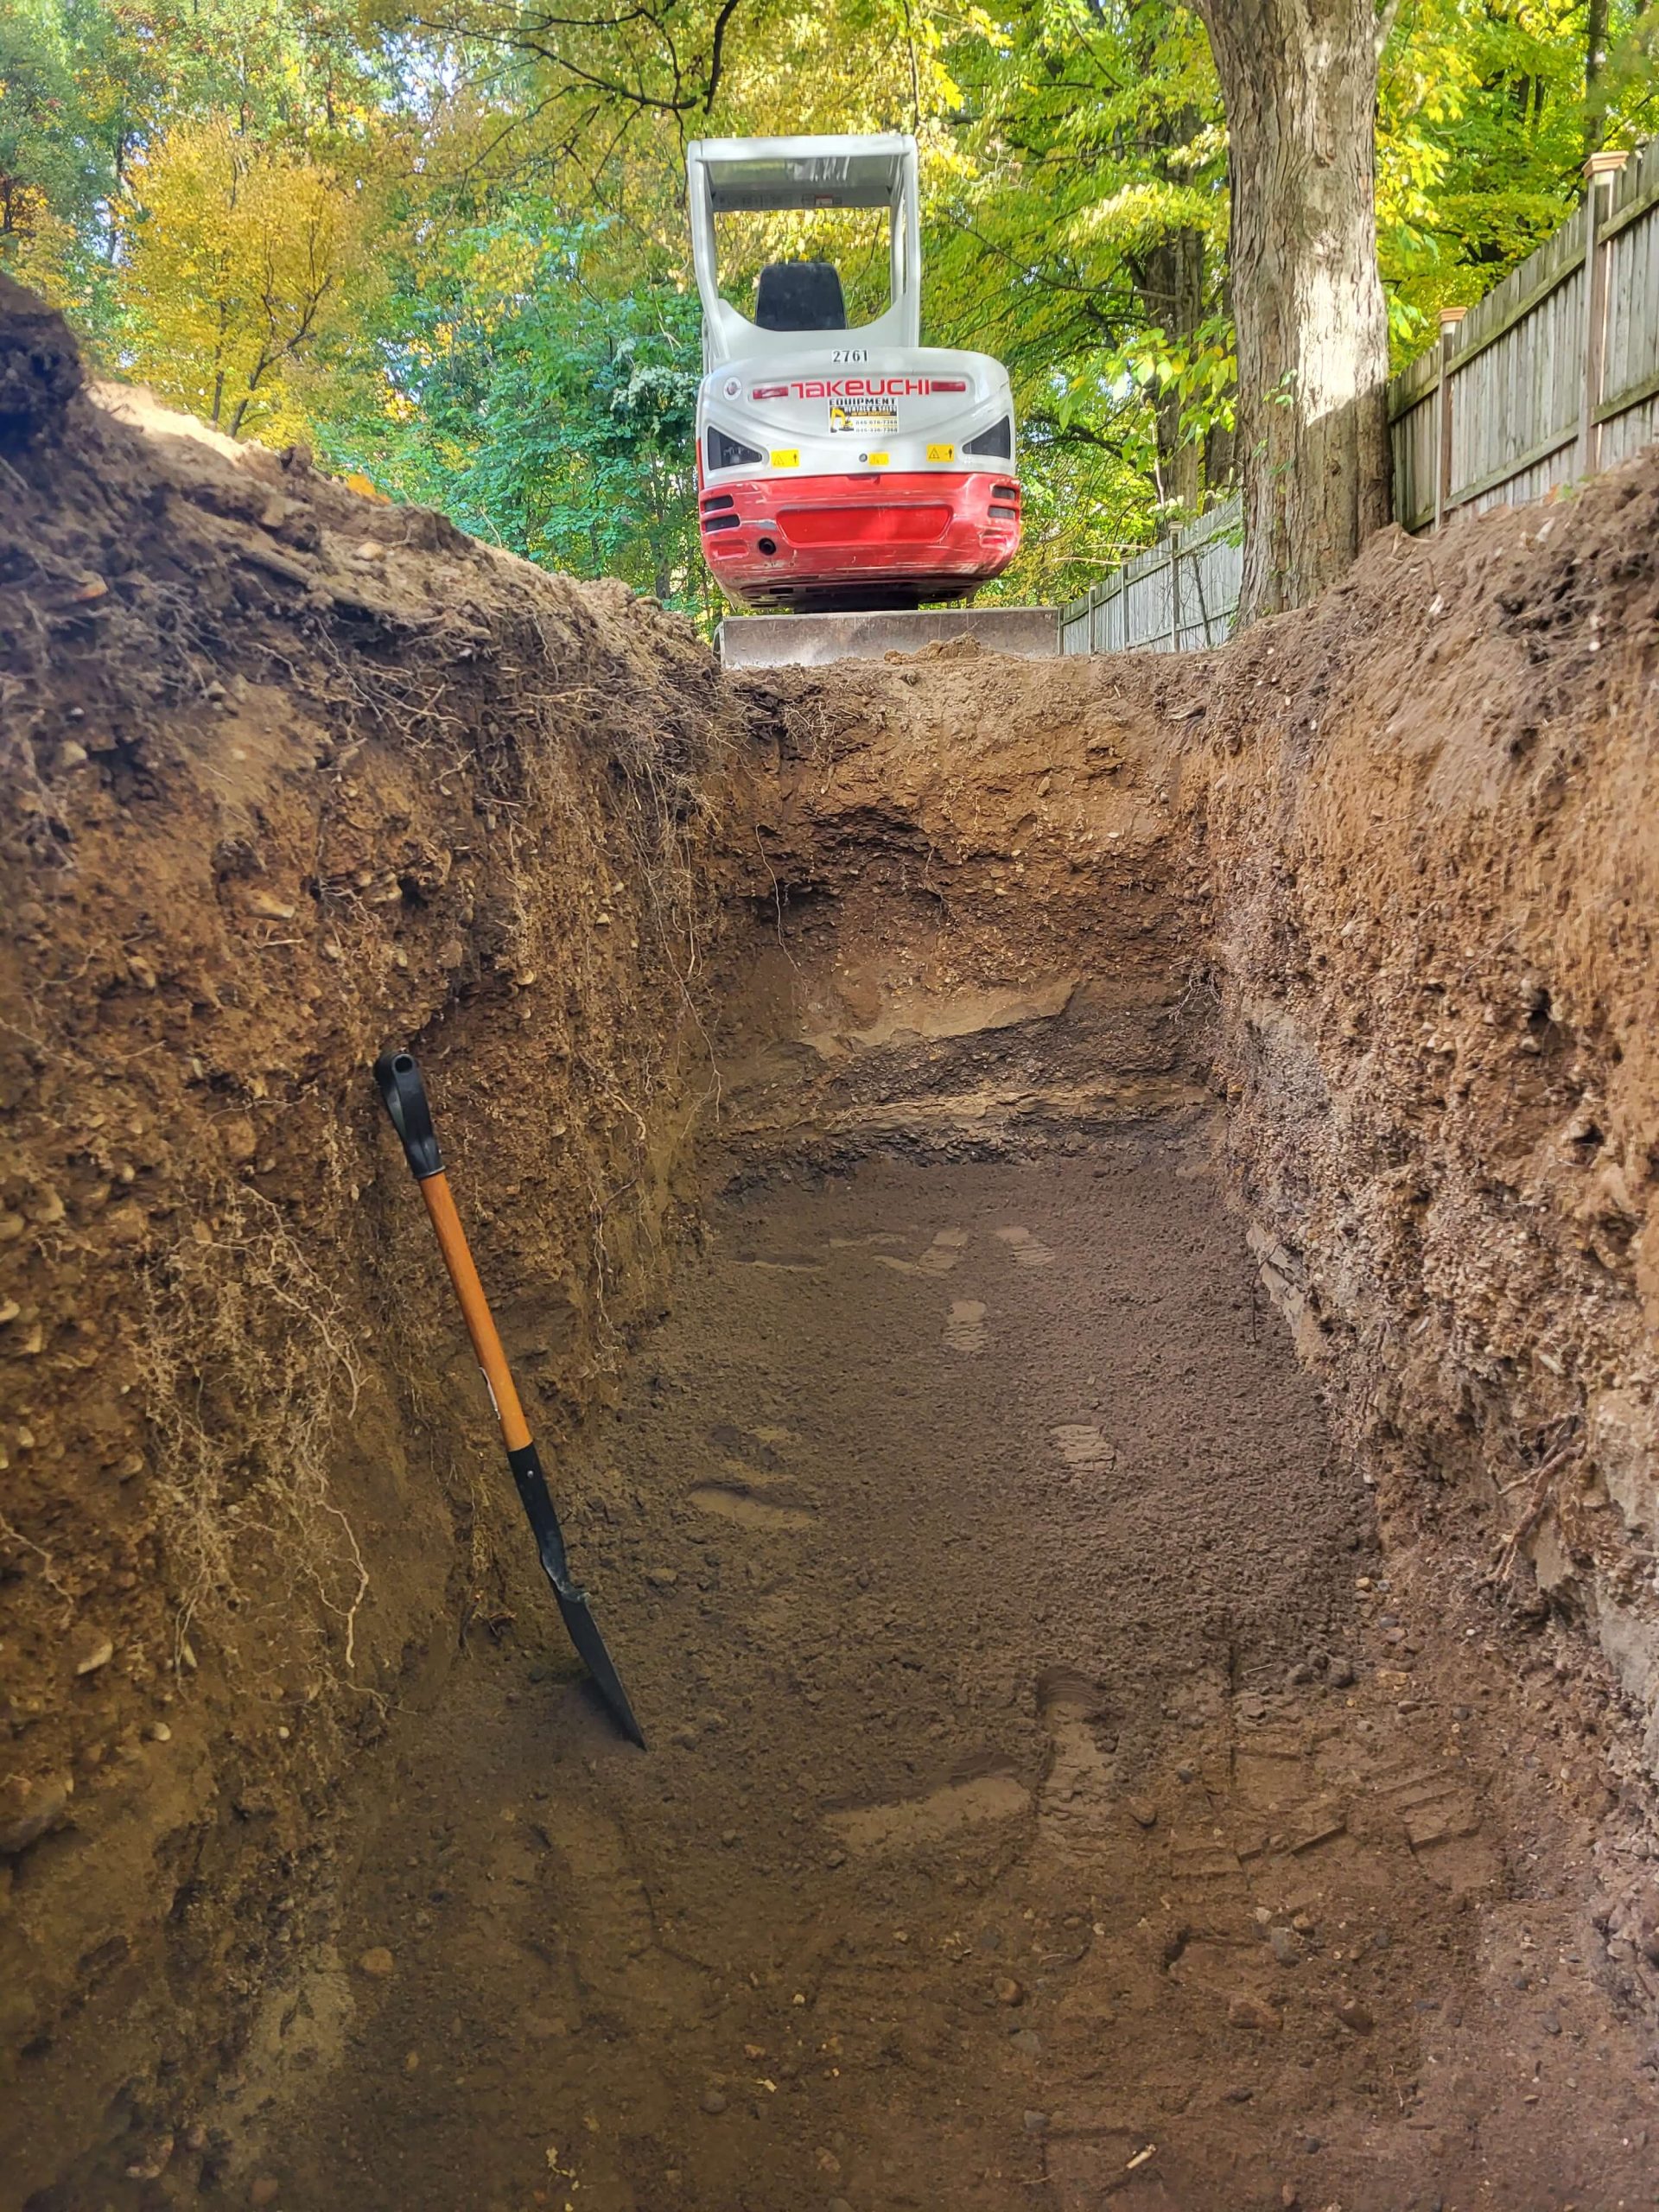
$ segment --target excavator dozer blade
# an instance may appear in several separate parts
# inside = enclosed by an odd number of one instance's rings
[[[817,666],[848,659],[882,659],[891,654],[948,658],[982,652],[1037,658],[1057,654],[1060,646],[1057,608],[990,607],[910,611],[728,616],[719,626],[719,651],[722,665],[730,668],[760,668],[793,665]]]

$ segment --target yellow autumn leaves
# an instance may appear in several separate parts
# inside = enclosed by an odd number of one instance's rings
[[[135,172],[131,199],[119,210],[128,315],[129,374],[230,435],[279,444],[303,435],[308,418],[305,386],[334,341],[348,334],[374,231],[373,192],[364,181],[308,155],[243,136],[221,117],[175,126],[156,142]]]

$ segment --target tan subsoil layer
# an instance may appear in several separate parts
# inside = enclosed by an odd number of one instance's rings
[[[1191,2212],[1339,2204],[1347,2211],[1649,2205],[1658,2099],[1637,2026],[1595,1985],[1564,1884],[1591,1831],[1541,1797],[1530,1730],[1497,1667],[1398,1604],[1376,1558],[1365,1490],[1331,1450],[1315,1402],[1200,1158],[1146,1144],[1020,1166],[866,1166],[849,1176],[776,1181],[715,1209],[709,1258],[688,1270],[585,1466],[570,1470],[577,1547],[652,1743],[647,1758],[620,1745],[572,1673],[550,1603],[531,1592],[498,1644],[476,1634],[433,1711],[409,1718],[343,1809],[336,1881],[290,1929],[309,1966],[270,2005],[251,2059],[203,2114],[208,2148],[175,2169],[318,2212],[349,2208],[586,2206],[593,2212],[881,2212],[1161,2205]]]

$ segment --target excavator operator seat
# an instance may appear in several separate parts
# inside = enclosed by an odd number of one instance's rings
[[[881,349],[920,347],[921,250],[918,152],[915,138],[902,133],[692,142],[686,152],[694,267],[703,311],[703,365],[706,375],[730,363],[760,365],[799,357],[801,334],[856,331],[861,365]],[[832,264],[810,258],[770,263],[760,272],[753,321],[722,296],[718,276],[717,219],[774,213],[809,216],[825,210],[868,211],[887,227],[888,300],[884,312],[850,326],[841,278]]]
[[[801,332],[845,329],[848,326],[842,288],[837,270],[829,262],[803,260],[768,264],[761,269],[757,285],[755,322],[759,328],[774,332]]]

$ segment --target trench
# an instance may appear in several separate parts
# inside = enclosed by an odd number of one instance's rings
[[[235,2185],[279,2203],[713,2212],[1337,2206],[1365,2212],[1651,2202],[1644,2035],[1595,1974],[1568,1879],[1582,1834],[1554,1805],[1503,1660],[1389,1573],[1367,1482],[1334,1437],[1218,1172],[1224,1128],[1196,1099],[1176,980],[1133,950],[1168,923],[1168,881],[1153,877],[1103,925],[1116,988],[926,1006],[911,988],[917,918],[890,894],[879,837],[859,846],[862,910],[786,912],[743,1030],[728,1148],[710,1161],[703,1230],[608,1409],[564,1466],[573,1540],[652,1741],[644,1758],[620,1741],[534,1591],[486,1624],[347,1793],[331,1872],[290,1926],[302,1970],[282,1982],[218,2110]],[[865,1010],[863,1045],[807,1075],[787,1036],[849,990]]]
[[[620,1745],[574,1670],[550,1608],[470,1635],[466,1661],[349,1791],[336,1874],[294,1932],[310,1955],[217,2117],[288,2203],[654,2209],[1241,2205],[1639,2204],[1652,2200],[1634,2048],[1585,1967],[1546,1868],[1560,1846],[1542,1805],[1521,1829],[1491,1789],[1516,1727],[1498,1669],[1449,1650],[1418,1607],[1398,1611],[1360,1478],[1336,1452],[1203,1152],[1154,1130],[1052,1157],[948,1162],[880,1157],[832,1173],[779,1171],[714,1204],[709,1236],[568,1486],[582,1500],[575,1540],[652,1743],[645,1758]]]
[[[112,417],[37,315],[12,346],[41,396],[8,480],[0,640],[23,718],[0,734],[20,804],[0,821],[3,1236],[0,1702],[0,2208],[156,2212],[200,2202],[315,2212],[1611,2212],[1650,2204],[1658,2069],[1656,1119],[1653,462],[1587,493],[1565,527],[1492,516],[1427,548],[1383,539],[1319,606],[1180,664],[941,659],[734,680],[663,610],[512,564],[417,510],[369,506],[308,464]],[[651,1740],[620,1742],[580,1675],[518,1522],[487,1408],[365,1068],[389,1039],[421,1051],[466,1217],[595,1608]]]

